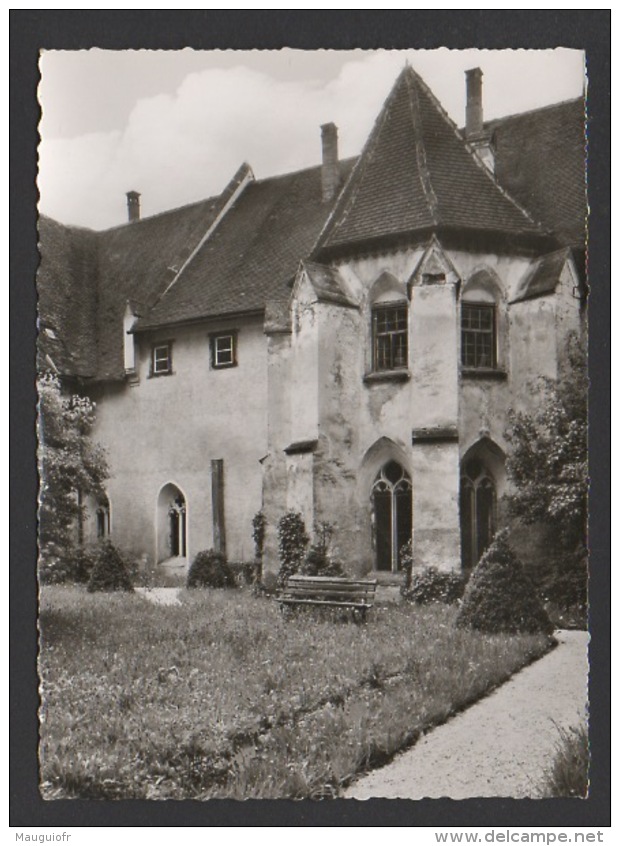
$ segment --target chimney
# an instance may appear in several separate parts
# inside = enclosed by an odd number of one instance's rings
[[[340,171],[338,157],[338,131],[335,123],[328,123],[321,126],[322,150],[322,171],[321,175],[322,191],[322,197],[324,202],[332,200],[338,190],[340,181]]]
[[[466,138],[480,134],[483,129],[482,86],[482,72],[480,68],[476,68],[466,71]]]
[[[466,71],[466,115],[465,138],[480,160],[492,174],[495,169],[495,157],[494,142],[489,132],[485,132],[483,126],[482,87],[482,72],[479,67]]]
[[[127,200],[128,222],[134,222],[140,220],[140,193],[134,191],[130,191],[126,193]]]

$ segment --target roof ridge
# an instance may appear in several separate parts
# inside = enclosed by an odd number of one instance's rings
[[[222,191],[220,193],[206,198],[152,214],[131,222],[125,221],[105,229],[95,230],[88,230],[94,232],[98,235],[102,235],[127,228],[131,225],[132,228],[159,219],[168,215],[171,215],[209,203],[215,203],[221,197]]]
[[[411,72],[430,98],[433,105],[439,112],[441,116],[449,126],[460,143],[463,143],[466,149],[473,159],[476,165],[502,194],[511,203],[526,217],[529,222],[540,228],[540,223],[533,218],[528,211],[515,200],[500,184],[493,173],[489,169],[482,161],[466,138],[462,135],[457,125],[444,108],[434,93],[424,81],[420,75],[410,68]]]
[[[358,187],[361,183],[361,179],[367,163],[372,157],[372,150],[376,143],[382,127],[387,117],[389,104],[394,99],[400,79],[404,76],[410,66],[406,65],[400,73],[385,99],[359,155],[338,195],[328,216],[310,252],[310,256],[315,256],[322,245],[323,237],[329,229],[336,214],[341,214],[341,219],[334,224],[334,231],[338,230],[346,219],[356,196],[355,185],[347,195],[347,191],[359,174]]]
[[[307,166],[299,169],[287,171],[284,173],[267,176],[260,179],[255,179],[255,185],[261,185],[266,182],[278,180],[309,173],[311,171],[319,170],[322,166],[320,162],[316,164]],[[338,160],[340,165],[348,164],[360,156],[349,156]]]
[[[418,166],[418,173],[423,193],[427,200],[432,221],[436,225],[440,222],[438,212],[439,208],[437,197],[433,189],[431,175],[428,165],[423,134],[421,130],[422,119],[417,89],[411,83],[416,82],[420,79],[410,66],[405,67],[411,71],[405,78],[412,121],[412,125],[416,144],[416,159]]]
[[[173,278],[149,309],[150,312],[158,305],[178,280],[217,228],[223,219],[250,182],[254,181],[253,168],[245,161],[237,170],[217,199],[220,204],[220,209],[206,231],[196,244]]]
[[[484,121],[483,127],[487,127],[491,125],[536,114],[545,111],[553,110],[565,105],[575,104],[583,100],[584,106],[584,116],[586,112],[585,106],[587,102],[587,96],[583,94],[577,97],[570,98],[523,111],[508,114],[503,116],[497,117]]]

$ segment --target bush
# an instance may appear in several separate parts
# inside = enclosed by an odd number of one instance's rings
[[[87,583],[95,564],[99,550],[97,546],[79,547],[66,549],[58,544],[51,542],[45,545],[40,551],[38,573],[39,579],[42,584]]]
[[[486,633],[552,633],[553,627],[532,583],[527,576],[522,565],[510,548],[507,538],[507,531],[503,530],[497,534],[493,542],[473,571],[465,591],[462,604],[456,622],[459,627],[475,629]]]
[[[311,576],[341,577],[345,575],[342,565],[339,561],[331,559],[321,547],[319,544],[313,544],[307,554],[304,563],[301,568],[301,574]]]
[[[280,567],[277,579],[278,588],[283,587],[289,577],[299,571],[302,565],[309,540],[301,513],[290,511],[279,520],[278,528]]]
[[[78,583],[88,583],[98,559],[100,552],[100,545],[78,547],[67,557],[67,563],[69,572],[69,576],[68,580]]]
[[[269,596],[276,593],[278,584],[276,574],[270,571],[267,571],[263,573],[262,581],[254,586],[256,596],[257,595],[265,595]]]
[[[133,591],[133,586],[127,571],[126,565],[121,555],[111,542],[107,541],[101,545],[98,549],[94,566],[90,575],[87,588],[89,592],[104,591]]]
[[[427,568],[414,574],[413,569],[413,560],[411,539],[401,549],[401,565],[405,575],[403,584],[401,588],[401,595],[408,601],[424,605],[436,602],[447,604],[453,604],[463,596],[465,581],[462,575],[453,571],[447,572],[440,571],[436,568]]]
[[[215,588],[231,588],[236,586],[235,576],[224,555],[211,549],[199,552],[194,559],[188,572],[187,583],[188,588],[210,587]]]
[[[588,731],[586,725],[582,725],[577,728],[571,728],[567,730],[560,729],[560,740],[552,766],[546,775],[544,787],[544,796],[549,797],[563,797],[586,798],[588,794],[590,757]]]
[[[465,581],[460,573],[450,571],[446,572],[433,568],[428,568],[420,572],[413,573],[409,588],[401,591],[405,599],[414,603],[424,605],[435,603],[453,604],[462,598],[465,587]]]
[[[64,551],[59,545],[54,542],[49,542],[40,548],[38,563],[38,577],[40,584],[60,584],[70,580],[70,563]]]
[[[333,528],[330,524],[323,522],[315,526],[315,541],[310,548],[306,556],[300,571],[303,575],[314,576],[338,577],[345,575],[341,562],[333,559],[329,553],[329,549],[333,532]]]
[[[228,566],[233,574],[236,582],[239,586],[246,585],[252,585],[255,581],[255,562],[229,562]]]

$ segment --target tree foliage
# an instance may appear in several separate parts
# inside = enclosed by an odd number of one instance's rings
[[[510,411],[506,436],[512,448],[507,464],[507,470],[515,491],[506,498],[510,515],[529,525],[541,522],[552,528],[556,552],[574,552],[585,548],[587,528],[588,476],[587,449],[587,375],[585,353],[575,336],[570,338],[567,351],[568,372],[566,377],[557,383],[542,379],[537,386],[540,397],[539,409],[532,413]]]
[[[75,530],[83,518],[83,497],[90,494],[96,498],[103,495],[103,484],[108,476],[108,466],[104,449],[89,437],[95,421],[95,405],[90,399],[77,395],[63,396],[58,378],[49,373],[39,379],[39,418],[38,422],[40,487],[39,494],[39,541],[42,551],[54,547],[66,553],[77,539]]]

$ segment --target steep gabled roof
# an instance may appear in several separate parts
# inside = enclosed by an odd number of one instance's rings
[[[554,232],[560,243],[567,246],[584,247],[587,209],[585,155],[585,106],[583,97],[485,123],[485,130],[491,136],[495,152],[495,173],[499,182],[538,219]]]
[[[455,126],[425,83],[409,66],[401,72],[385,103],[368,141],[318,244],[317,254],[327,250],[423,231],[444,229],[538,235],[543,233],[541,227],[514,201],[507,195],[463,140]]]
[[[531,299],[551,293],[555,291],[563,269],[571,254],[567,247],[545,256],[538,260],[520,284],[510,303],[514,303]]]
[[[291,293],[286,284],[295,276],[301,258],[310,251],[332,207],[322,200],[320,166],[298,172],[254,182],[247,187],[210,238],[206,241],[175,282],[150,312],[136,323],[137,331],[175,323],[190,322],[208,317],[264,310],[267,299],[279,299]],[[341,162],[341,170],[346,178],[352,164],[351,160]]]

